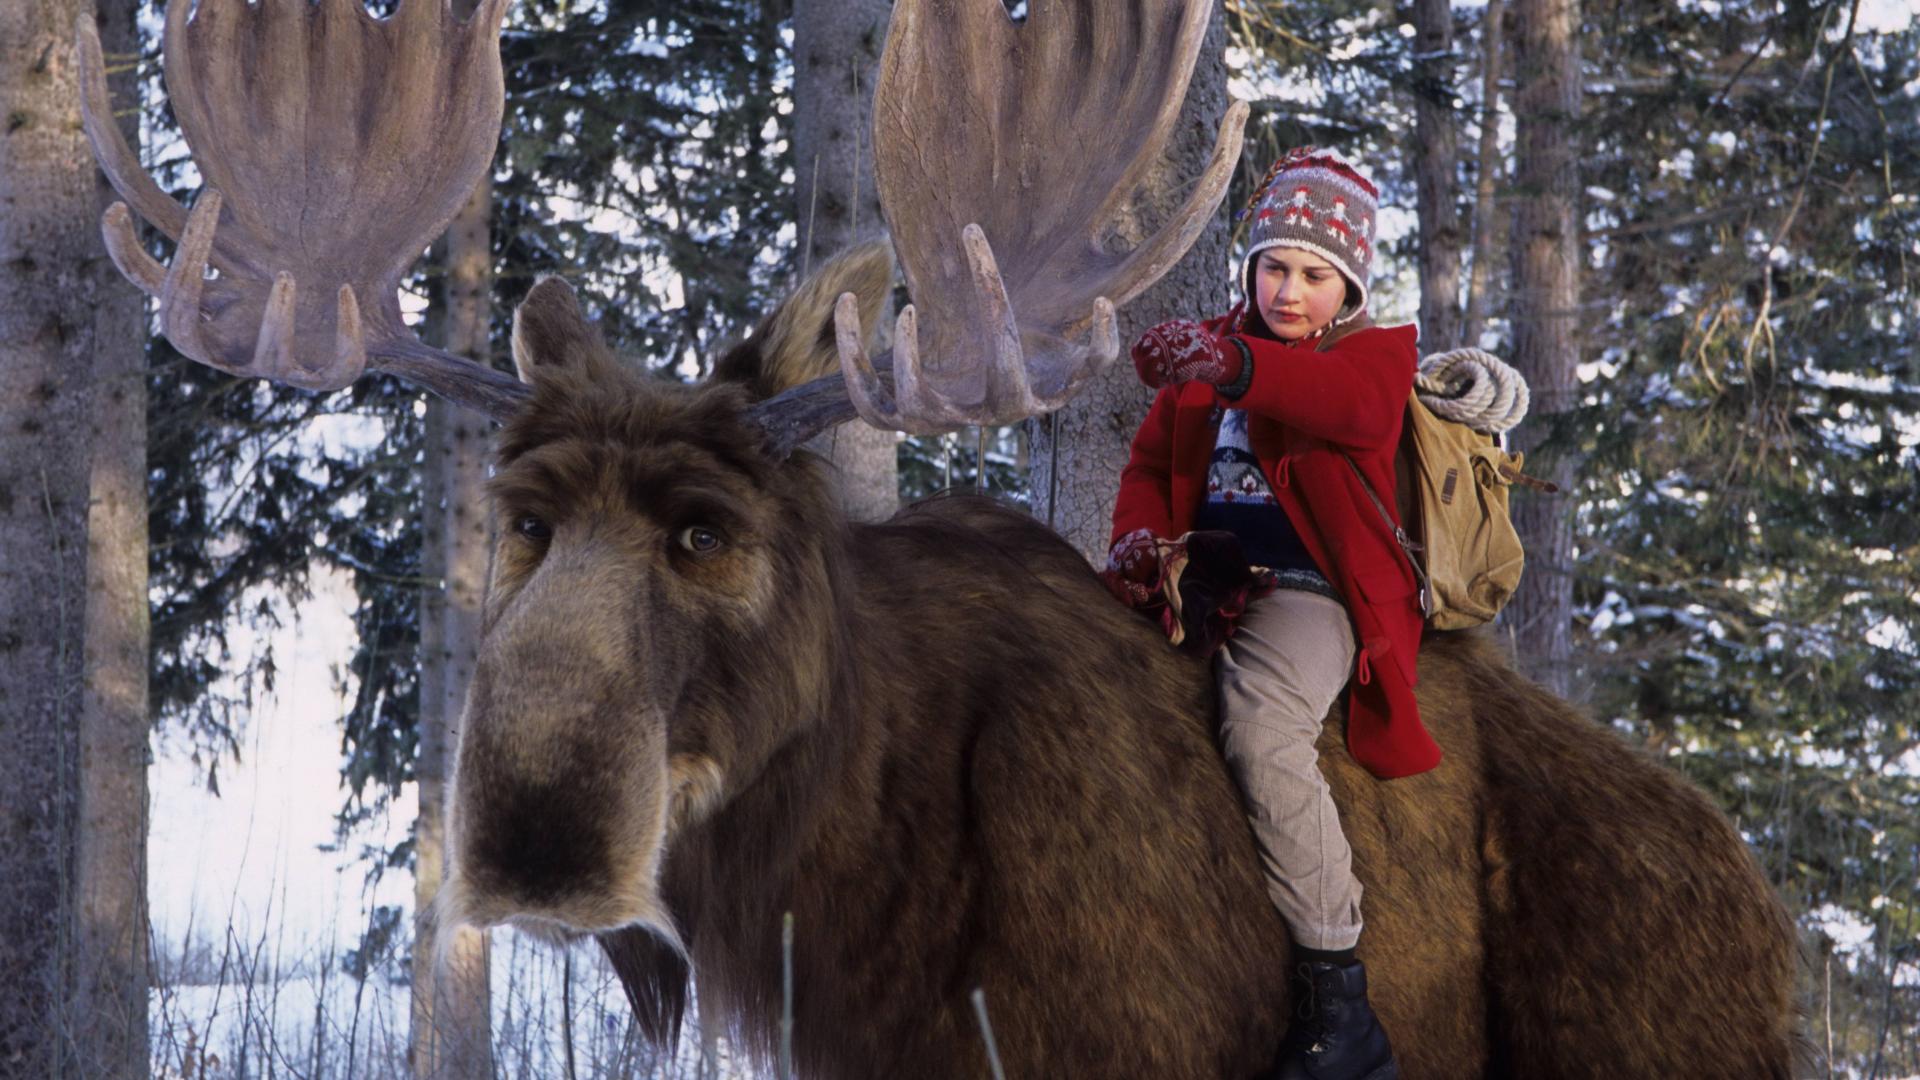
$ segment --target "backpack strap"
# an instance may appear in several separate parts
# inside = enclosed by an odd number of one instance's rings
[[[1498,469],[1499,473],[1512,484],[1523,486],[1529,489],[1549,494],[1556,493],[1561,490],[1558,484],[1520,472],[1514,465],[1502,463]]]
[[[1423,550],[1422,545],[1411,538],[1402,526],[1395,523],[1393,517],[1351,455],[1341,450],[1341,455],[1348,463],[1365,492],[1403,552],[1419,583],[1418,598],[1423,619],[1431,616],[1431,591],[1429,579],[1417,555]],[[1315,351],[1326,351],[1346,336],[1374,326],[1369,315],[1363,314],[1347,324],[1330,330],[1316,347]]]
[[[1339,341],[1349,335],[1374,326],[1370,316],[1364,313],[1347,323],[1329,330],[1313,350],[1317,352],[1328,350]]]
[[[1431,616],[1431,592],[1429,578],[1420,563],[1417,553],[1423,550],[1422,545],[1411,539],[1402,526],[1397,524],[1352,456],[1342,451],[1342,457],[1347,461],[1366,494],[1393,535],[1395,540],[1405,555],[1419,583],[1418,598],[1423,619]]]

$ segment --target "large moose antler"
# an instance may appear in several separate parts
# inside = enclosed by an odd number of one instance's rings
[[[1158,232],[1126,250],[1113,250],[1115,236],[1148,170],[1159,161],[1182,103],[1213,5],[1205,0],[1034,0],[1024,25],[1014,22],[1001,0],[903,0],[896,4],[875,94],[875,181],[914,304],[900,313],[893,351],[893,390],[889,392],[864,354],[854,306],[844,298],[836,314],[843,374],[858,415],[878,426],[924,433],[967,424],[1003,423],[1059,407],[1118,354],[1114,309],[1156,281],[1188,250],[1222,197],[1239,153],[1247,106],[1237,102],[1226,116],[1207,167],[1184,204]]]
[[[918,432],[1011,420],[1058,407],[1118,354],[1114,309],[1151,284],[1185,253],[1224,193],[1239,147],[1247,107],[1233,105],[1192,194],[1161,230],[1129,248],[1114,239],[1146,172],[1159,158],[1180,108],[1211,9],[1210,0],[1034,0],[1024,25],[1013,22],[1001,0],[902,0],[896,5],[876,92],[876,183],[915,305],[901,311],[893,357],[867,358],[855,306],[844,297],[835,314],[844,378],[824,379],[754,407],[754,416],[780,452],[857,413],[875,425]],[[220,369],[320,390],[343,386],[375,366],[500,419],[513,414],[528,393],[516,380],[422,344],[400,321],[398,282],[484,174],[497,139],[504,98],[496,40],[507,0],[487,0],[462,24],[444,0],[404,0],[391,19],[372,19],[357,0],[202,0],[190,19],[185,0],[168,8],[164,67],[176,114],[207,184],[190,213],[154,185],[111,122],[101,50],[91,19],[78,20],[84,123],[105,171],[125,200],[179,244],[171,267],[158,264],[141,249],[125,202],[102,219],[110,253],[123,274],[160,300],[164,332],[184,354]]]
[[[222,370],[320,390],[346,386],[370,366],[387,370],[454,400],[497,415],[510,412],[526,393],[517,381],[420,343],[402,321],[397,297],[401,277],[451,219],[487,170],[498,140],[504,97],[497,38],[507,0],[484,0],[465,23],[455,20],[447,0],[405,0],[390,19],[373,19],[358,0],[200,0],[190,20],[187,0],[176,0],[166,10],[165,74],[173,109],[206,184],[190,213],[149,179],[112,121],[100,44],[90,16],[78,20],[83,122],[103,168],[122,197],[102,218],[107,248],[121,272],[160,303],[163,332],[184,355]],[[170,267],[145,254],[127,204],[179,243]]]

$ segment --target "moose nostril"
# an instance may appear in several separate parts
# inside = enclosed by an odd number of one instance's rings
[[[475,828],[470,832],[468,873],[483,886],[531,904],[547,904],[575,894],[608,890],[612,883],[611,846],[607,832],[581,785],[508,781],[488,789],[482,796]]]

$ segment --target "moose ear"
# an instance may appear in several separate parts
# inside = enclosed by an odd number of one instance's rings
[[[520,380],[531,383],[560,370],[582,371],[590,375],[615,363],[596,327],[589,322],[573,289],[560,277],[547,277],[536,283],[516,310],[510,344]]]
[[[847,249],[818,269],[757,326],[750,337],[727,352],[715,365],[712,376],[715,381],[733,381],[745,385],[756,399],[764,399],[839,370],[833,310],[840,294],[851,292],[857,296],[862,327],[872,347],[872,334],[885,315],[894,277],[894,258],[890,243],[876,240]]]

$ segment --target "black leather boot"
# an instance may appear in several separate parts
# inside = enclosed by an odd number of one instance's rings
[[[1281,1046],[1278,1063],[1265,1080],[1398,1080],[1398,1070],[1386,1035],[1368,1001],[1364,966],[1357,961],[1349,964],[1298,962],[1289,981],[1294,1003],[1293,1022]]]

